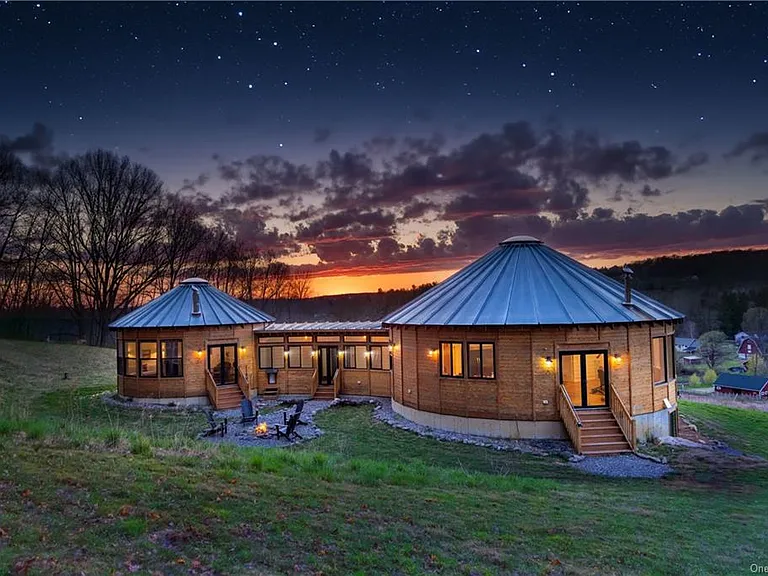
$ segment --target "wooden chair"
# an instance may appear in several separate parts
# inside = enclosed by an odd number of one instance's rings
[[[207,411],[205,412],[207,419],[209,429],[204,432],[204,436],[209,436],[217,434],[223,436],[227,434],[228,427],[228,423],[226,418],[222,421],[216,421],[211,411]]]
[[[248,423],[253,422],[258,420],[258,410],[254,410],[252,401],[244,397],[241,401],[241,419],[240,423]]]
[[[298,439],[302,439],[302,437],[295,429],[299,421],[299,415],[295,413],[288,418],[287,423],[282,430],[279,424],[275,424],[275,437],[279,439],[283,437],[290,441],[293,437],[297,437]]]
[[[300,419],[303,409],[304,405],[304,401],[305,400],[301,399],[296,402],[293,415],[296,415],[298,419],[297,421],[297,425],[307,425],[308,423]],[[284,425],[288,424],[289,417],[287,415],[289,411],[284,411],[283,414]]]

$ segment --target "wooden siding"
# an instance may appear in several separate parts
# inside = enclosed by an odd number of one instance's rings
[[[183,378],[155,378],[133,377],[118,375],[118,391],[122,396],[140,398],[185,398],[206,396],[205,372],[207,365],[207,346],[217,344],[236,344],[240,370],[250,381],[255,373],[253,331],[254,325],[241,326],[206,327],[179,329],[117,330],[118,341],[130,340],[147,341],[156,341],[178,339],[183,341]],[[160,369],[159,347],[158,349],[158,372]],[[251,380],[250,387],[255,386]]]
[[[605,350],[608,354],[609,378],[625,405],[633,407],[633,415],[648,413],[663,408],[663,398],[675,399],[675,380],[654,387],[651,380],[651,336],[674,334],[674,324],[641,324],[575,328],[539,327],[535,328],[493,327],[468,329],[440,327],[394,327],[392,337],[394,346],[392,395],[398,403],[424,411],[457,416],[506,420],[559,421],[556,398],[559,383],[559,352],[570,350]],[[495,380],[470,379],[467,373],[467,342],[493,342],[495,346]],[[464,342],[464,377],[452,378],[440,377],[439,354],[429,354],[446,341]],[[546,366],[546,356],[553,358],[552,366]]]

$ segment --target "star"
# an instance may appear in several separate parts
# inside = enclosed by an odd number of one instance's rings
[[[278,42],[276,41],[274,41],[273,44],[273,46],[278,46]]]
[[[252,84],[248,84],[248,88],[251,89],[253,88],[253,85]]]
[[[555,72],[553,71],[551,72],[550,73],[550,77],[554,77],[555,76]]]
[[[242,11],[238,11],[238,13],[237,13],[239,17],[242,17],[243,16],[243,12]]]

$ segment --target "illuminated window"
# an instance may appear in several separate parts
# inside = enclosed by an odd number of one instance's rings
[[[463,377],[463,343],[457,342],[440,342],[440,358],[441,376],[450,377]]]
[[[666,382],[667,378],[666,356],[665,337],[653,337],[651,351],[652,374],[653,382],[654,384]]]
[[[137,376],[137,343],[134,341],[124,341],[125,371],[125,376]]]
[[[468,374],[469,378],[489,379],[495,378],[494,351],[494,343],[468,343]]]
[[[388,346],[372,346],[370,348],[370,368],[376,370],[390,370],[390,354]]]
[[[165,340],[160,342],[161,350],[161,377],[183,377],[183,345],[181,340]]]
[[[366,347],[361,345],[357,346],[351,345],[344,346],[344,368],[353,369],[367,369],[366,354]]]
[[[288,350],[289,351],[288,358],[288,368],[312,368],[312,347],[308,345],[304,345],[302,346],[290,346]]]
[[[674,343],[674,336],[667,336],[667,350],[668,370],[668,374],[670,379],[674,379],[676,376],[676,357]]]
[[[141,377],[148,377],[155,378],[158,376],[157,355],[157,342],[140,342],[140,365],[141,369],[140,374]]]
[[[259,346],[259,367],[263,369],[272,368],[282,368],[285,366],[284,357],[284,346]]]

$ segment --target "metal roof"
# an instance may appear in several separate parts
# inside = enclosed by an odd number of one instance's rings
[[[764,376],[751,376],[727,373],[720,373],[714,383],[715,387],[719,386],[736,389],[752,391],[760,391],[765,387],[768,382],[768,377]]]
[[[493,250],[404,306],[384,318],[383,325],[445,325],[449,326],[504,325],[579,325],[682,320],[682,314],[632,289],[630,305],[624,304],[625,293],[623,284],[547,246],[537,239],[529,236],[516,236],[506,240]]]
[[[343,321],[341,322],[308,322],[276,323],[270,324],[262,328],[255,328],[254,331],[293,332],[334,331],[375,331],[386,330],[382,325],[381,321]]]
[[[198,278],[191,278],[181,282],[178,286],[118,319],[109,325],[111,329],[154,328],[240,325],[264,323],[274,321],[273,317],[255,308],[212,286],[205,280]],[[195,313],[195,294],[197,294],[199,313]]]

